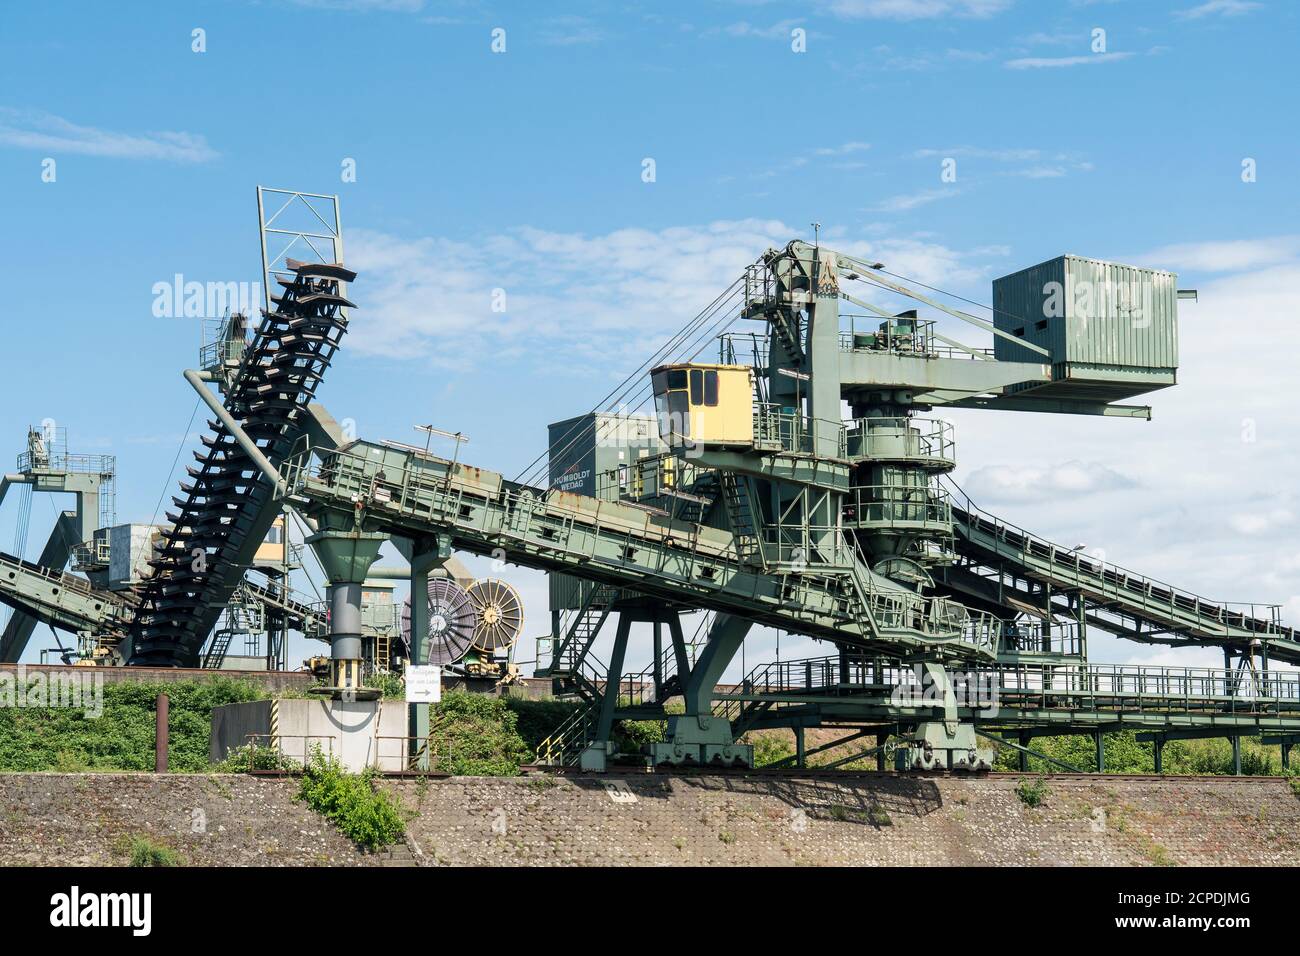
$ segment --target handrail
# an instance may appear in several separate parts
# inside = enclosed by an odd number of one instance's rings
[[[1033,553],[1025,544],[1037,544],[1048,551],[1047,557],[1054,563],[1070,566],[1070,562],[1063,562],[1059,559],[1065,555],[1074,555],[1073,566],[1077,573],[1092,575],[1105,581],[1108,573],[1113,576],[1115,585],[1125,590],[1133,591],[1135,582],[1140,586],[1136,589],[1149,597],[1153,588],[1169,593],[1171,603],[1180,598],[1190,603],[1197,616],[1211,618],[1227,624],[1226,616],[1236,608],[1249,608],[1253,615],[1248,618],[1244,611],[1235,611],[1235,615],[1244,623],[1247,619],[1268,625],[1270,633],[1275,629],[1291,631],[1280,624],[1280,605],[1255,602],[1228,602],[1208,599],[1116,564],[1082,555],[1077,549],[1067,549],[1000,518],[977,506],[965,491],[947,476],[941,476],[941,480],[951,488],[965,503],[965,509],[954,506],[954,512],[963,510],[976,519],[994,525],[999,540],[1006,540],[1006,531],[1018,536],[1026,543],[1020,546],[1021,553]],[[1256,607],[1272,612],[1269,619],[1253,617]],[[1214,611],[1223,611],[1223,618],[1214,615]],[[1202,605],[1212,613],[1202,614]]]
[[[972,674],[997,676],[997,689],[1003,693],[1079,694],[1176,700],[1181,699],[1300,703],[1300,672],[1272,671],[1255,674],[1232,669],[1113,664],[1000,662],[973,668]],[[837,656],[766,662],[753,668],[740,684],[742,694],[768,694],[820,689],[890,688],[915,683],[915,671],[907,663],[877,657],[848,660],[849,682],[840,681],[841,661]]]

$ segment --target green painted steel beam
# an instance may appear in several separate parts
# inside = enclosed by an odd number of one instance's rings
[[[65,630],[98,634],[110,633],[124,627],[131,614],[130,605],[115,593],[94,587],[82,577],[29,563],[5,554],[0,554],[0,600],[37,620]]]
[[[283,467],[292,501],[316,513],[336,512],[349,518],[358,516],[393,535],[447,534],[456,548],[478,554],[494,554],[510,562],[633,590],[648,596],[741,615],[754,622],[894,653],[927,649],[951,659],[991,658],[991,643],[954,640],[955,630],[939,630],[932,601],[876,576],[864,580],[857,574],[811,567],[799,575],[771,575],[738,558],[731,533],[678,521],[623,504],[510,483],[499,474],[431,456],[406,446],[358,442],[317,462],[305,451]]]

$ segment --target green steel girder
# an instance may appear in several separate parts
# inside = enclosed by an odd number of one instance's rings
[[[1243,677],[1233,670],[1123,667],[1078,664],[994,665],[979,668],[997,686],[993,702],[958,703],[956,717],[983,730],[1013,731],[1024,737],[1133,729],[1173,736],[1249,736],[1300,731],[1300,675],[1275,671],[1258,680],[1269,696],[1261,697],[1239,692]],[[883,660],[854,663],[845,675],[842,660],[821,658],[760,665],[738,687],[715,692],[715,711],[745,729],[810,725],[864,726],[879,723],[915,725],[944,717],[944,700],[909,701],[893,693],[908,665]]]
[[[40,567],[62,570],[67,564],[74,546],[89,538],[78,537],[81,532],[76,511],[62,511],[37,562]],[[20,607],[16,607],[0,639],[0,662],[9,663],[18,661],[26,649],[39,618],[28,613]],[[89,630],[93,628],[76,628],[80,630]]]
[[[82,633],[107,634],[123,630],[132,613],[132,606],[116,593],[97,588],[81,577],[27,562],[6,554],[0,554],[0,601],[22,611],[31,618],[65,630]]]
[[[737,558],[731,533],[652,514],[631,506],[558,491],[548,492],[506,481],[499,474],[442,459],[405,446],[357,441],[314,462],[307,446],[291,457],[282,471],[291,501],[311,512],[365,513],[365,520],[393,535],[448,534],[455,548],[478,554],[494,554],[519,565],[571,574],[598,583],[628,588],[652,597],[738,615],[789,631],[830,638],[891,654],[927,650],[950,660],[991,658],[991,644],[952,639],[953,632],[930,630],[933,601],[898,586],[886,589],[877,575],[864,581],[858,573],[765,574]]]
[[[1197,736],[1255,736],[1261,734],[1300,734],[1300,712],[1289,715],[1210,713],[1201,714],[1153,711],[1022,708],[1002,704],[996,717],[982,716],[979,708],[958,707],[958,719],[984,730],[1027,732],[1033,737],[1131,729],[1156,731],[1172,735],[1181,730],[1195,731]],[[814,720],[824,726],[864,726],[884,723],[917,724],[942,718],[942,706],[928,708],[900,707],[878,699],[828,698],[812,703],[802,695],[755,695],[720,693],[714,696],[717,701],[762,702],[770,705],[761,720],[748,729],[789,727],[796,721],[807,727]],[[796,705],[801,709],[786,721],[780,704]]]
[[[1118,628],[1119,636],[1148,643],[1226,645],[1248,652],[1254,640],[1266,644],[1270,658],[1300,664],[1300,641],[1293,629],[1179,591],[1145,577],[1117,569],[1003,523],[988,515],[953,506],[953,516],[957,551],[974,563],[993,568],[1006,567],[1021,577],[1051,585],[1055,589],[1081,594],[1092,607],[1151,627],[1153,632],[1145,632],[1136,627]],[[1093,614],[1090,619],[1106,630],[1117,630],[1114,624]],[[1163,632],[1176,636],[1163,640],[1156,635]]]
[[[704,450],[687,457],[692,463],[722,471],[748,475],[772,481],[787,482],[846,493],[850,484],[848,463],[844,461],[783,452],[760,454],[715,450]]]

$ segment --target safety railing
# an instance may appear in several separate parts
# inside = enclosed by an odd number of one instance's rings
[[[1059,656],[1079,656],[1084,650],[1077,623],[1054,622],[1045,626],[1040,622],[1026,623],[1006,623],[1001,629],[999,648],[999,653],[1016,654],[1049,654]]]
[[[754,443],[758,448],[779,450],[797,454],[813,454],[818,434],[832,435],[836,448],[835,457],[844,459],[847,455],[847,443],[846,430],[843,422],[823,419],[814,419],[771,403],[756,403],[754,405]]]
[[[1275,633],[1293,637],[1295,632],[1280,623],[1280,605],[1272,604],[1213,601],[1087,554],[1076,548],[1064,548],[982,510],[954,483],[943,476],[942,481],[951,489],[957,505],[955,516],[969,523],[972,532],[985,534],[996,539],[999,551],[1009,550],[1023,562],[1042,562],[1077,586],[1093,581],[1103,590],[1123,595],[1124,600],[1143,610],[1168,615],[1186,615],[1202,621],[1212,621],[1226,629],[1234,626],[1262,634]]]
[[[949,496],[944,490],[926,486],[909,486],[894,484],[855,486],[850,488],[844,499],[844,524],[846,528],[910,531],[935,531],[950,534],[952,525],[952,508]]]
[[[17,471],[24,473],[35,471],[46,471],[111,476],[115,474],[115,455],[90,455],[55,452],[48,454],[28,451],[20,454],[17,460]]]
[[[107,536],[92,539],[78,544],[72,548],[73,566],[78,570],[101,569],[108,566],[110,559],[110,546]]]
[[[911,462],[931,467],[951,468],[955,463],[955,443],[952,423],[946,421],[913,417],[870,417],[853,420],[847,429],[847,453],[852,458]]]
[[[1047,697],[1058,694],[1116,698],[1140,703],[1144,700],[1181,701],[1186,705],[1200,702],[1237,701],[1286,702],[1300,707],[1300,673],[1270,671],[1257,673],[1247,671],[1206,668],[1181,668],[1133,665],[1071,664],[1060,665],[1002,664],[997,667],[999,688],[1003,694],[1027,694]]]
[[[1078,707],[1081,701],[1091,701],[1093,706],[1142,708],[1145,704],[1175,704],[1187,709],[1228,703],[1236,706],[1281,705],[1290,712],[1300,711],[1300,672],[1259,672],[1206,668],[1182,668],[1139,665],[1000,663],[954,673],[978,677],[1003,698],[1044,707]],[[746,696],[824,692],[830,695],[874,691],[885,694],[917,683],[916,666],[878,657],[854,658],[827,657],[769,662],[755,667],[730,694]]]
[[[245,745],[272,751],[283,760],[289,760],[304,766],[309,762],[317,749],[327,758],[334,757],[338,737],[326,734],[316,734],[246,733],[244,737]]]

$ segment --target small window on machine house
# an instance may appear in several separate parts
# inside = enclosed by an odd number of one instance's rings
[[[703,397],[703,405],[710,407],[716,407],[718,404],[718,374],[716,370],[712,370],[704,372]]]
[[[695,369],[690,370],[690,404],[696,406],[703,404],[703,382],[704,374],[702,370]]]

